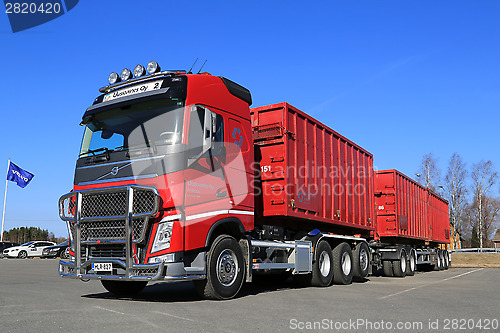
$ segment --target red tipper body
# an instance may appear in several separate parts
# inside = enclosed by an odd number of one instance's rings
[[[435,194],[429,191],[429,208],[428,217],[429,217],[432,230],[431,233],[431,242],[450,244],[450,232],[449,217],[448,202],[442,198]]]
[[[315,119],[287,103],[281,103],[251,109],[251,117],[256,155],[256,161],[260,162],[262,193],[256,193],[256,223],[279,225],[287,228],[309,230],[316,228],[326,231],[345,232],[350,233],[357,232],[366,236],[374,229],[373,220],[374,215],[373,178],[373,155]]]
[[[448,205],[446,201],[397,170],[375,171],[375,202],[377,217],[376,234],[382,241],[419,244],[427,242],[449,243]]]

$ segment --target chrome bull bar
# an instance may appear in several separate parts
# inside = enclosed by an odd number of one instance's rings
[[[137,256],[133,252],[133,244],[139,242],[144,235],[145,229],[141,237],[134,235],[134,218],[143,218],[147,220],[144,225],[146,229],[148,219],[156,215],[159,208],[159,193],[154,187],[134,185],[106,188],[74,191],[62,196],[59,201],[59,210],[60,218],[68,223],[74,257],[74,262],[60,261],[59,272],[61,276],[85,279],[89,278],[123,280],[154,280],[159,278],[163,271],[163,263],[145,264],[139,264]],[[111,220],[124,220],[124,233],[123,229],[111,239],[98,240],[89,238],[89,232],[86,233],[86,239],[82,241],[82,226],[89,222]],[[89,258],[87,254],[82,259],[82,244],[109,244],[111,243],[122,243],[125,247],[125,260],[114,258]],[[89,268],[92,264],[100,262],[112,263],[114,272],[119,270],[121,274],[89,274]],[[144,193],[147,193],[147,203],[138,202],[137,198],[145,197]],[[107,201],[103,199],[104,205],[96,209],[96,205],[102,204],[98,199],[103,198],[108,195]],[[86,204],[83,208],[84,199]]]

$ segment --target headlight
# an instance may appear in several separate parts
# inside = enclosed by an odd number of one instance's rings
[[[157,252],[161,250],[167,249],[170,247],[171,235],[174,222],[170,221],[168,222],[159,223],[158,228],[156,232],[155,239],[152,248],[151,253]]]
[[[124,68],[126,69],[123,69],[120,76],[122,81],[126,81],[130,79],[131,77],[132,79],[132,74],[130,70],[128,68]]]
[[[161,69],[157,62],[156,61],[152,61],[148,63],[147,67],[147,71],[150,75],[151,74],[161,71]]]
[[[117,73],[116,72],[112,72],[109,76],[108,78],[109,84],[113,85],[114,84],[120,82],[121,80]]]
[[[178,219],[181,215],[177,215],[173,216],[168,216],[164,218],[159,222],[154,241],[151,251],[151,253],[157,252],[161,250],[167,249],[170,247],[172,230],[173,229],[174,221]]]
[[[145,70],[143,66],[139,64],[134,68],[134,77],[138,78],[139,77],[144,75],[145,74]]]

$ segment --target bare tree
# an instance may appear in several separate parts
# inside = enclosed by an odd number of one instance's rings
[[[490,240],[493,236],[500,221],[500,199],[489,196],[483,196],[482,201],[481,199],[482,210],[479,210],[479,201],[475,197],[473,203],[468,208],[468,213],[472,222],[471,229],[468,235],[471,239],[475,237],[479,243],[479,247],[484,247],[482,246],[491,247]],[[479,218],[481,214],[482,224],[479,223]],[[478,232],[481,228],[481,234]],[[476,235],[473,235],[475,231]]]
[[[487,247],[492,247],[491,239],[492,239],[498,226],[500,217],[500,199],[489,196],[485,198],[484,227],[483,225],[484,230],[483,235],[484,233],[483,241],[487,243]]]
[[[473,181],[472,189],[474,197],[476,212],[477,226],[480,248],[483,248],[483,241],[485,234],[487,201],[485,200],[492,186],[494,185],[498,175],[494,170],[492,161],[482,161],[476,164],[473,164],[471,176]]]
[[[467,192],[466,180],[467,174],[466,166],[461,157],[458,153],[454,153],[449,162],[447,173],[445,177],[445,190],[449,201],[450,223],[459,233],[463,233],[462,223],[461,225],[462,218],[461,218],[467,205],[467,200],[466,196]]]
[[[437,186],[440,180],[440,171],[437,165],[437,159],[433,157],[432,153],[423,156],[422,162],[421,166],[417,175],[419,183],[426,187],[431,189],[433,192],[437,192]]]

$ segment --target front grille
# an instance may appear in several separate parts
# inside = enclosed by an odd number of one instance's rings
[[[125,224],[125,220],[103,220],[101,221],[86,221],[81,223],[81,241],[115,240],[125,240],[126,236]],[[135,242],[139,242],[143,240],[147,225],[147,218],[133,218],[133,224],[132,237]],[[76,231],[76,227],[74,223],[70,223],[71,225],[70,229],[74,240],[75,239]]]
[[[82,200],[82,218],[91,217],[123,216],[127,214],[127,197],[128,193],[126,188],[118,191],[110,191],[94,193],[84,194]],[[156,203],[156,196],[153,191],[141,189],[134,190],[133,207],[133,214],[145,214],[154,211]]]
[[[105,241],[126,241],[126,232],[125,221],[128,213],[127,206],[129,191],[133,191],[132,220],[132,238],[134,242],[141,242],[143,239],[148,226],[148,219],[158,211],[159,199],[157,192],[153,188],[149,188],[136,186],[125,186],[121,187],[98,190],[81,191],[81,231],[80,238],[82,242]],[[72,238],[76,240],[76,228],[75,221],[77,192],[74,192],[62,197],[60,201],[60,217],[69,222]]]
[[[123,245],[100,245],[98,246],[91,246],[89,250],[90,257],[95,258],[125,258],[126,256],[125,246]]]

